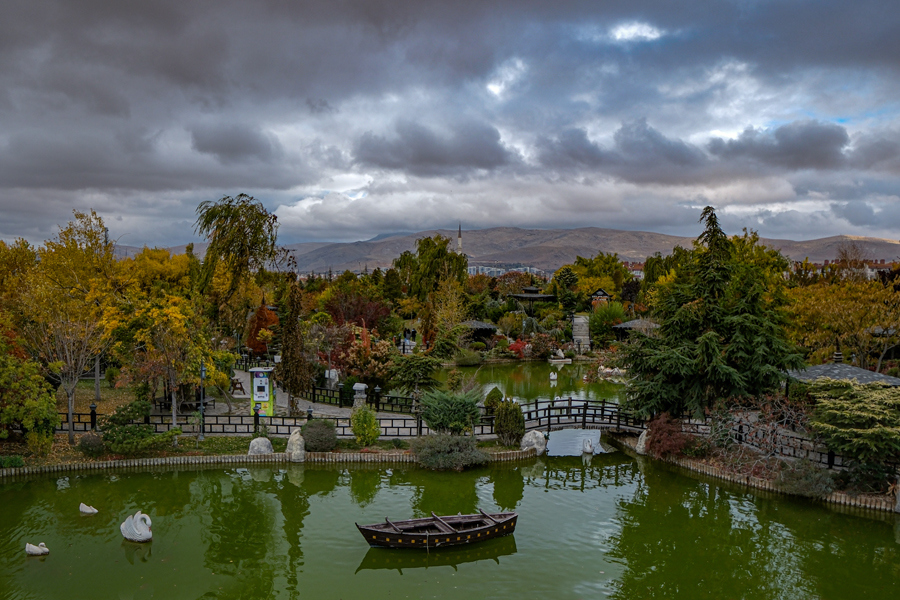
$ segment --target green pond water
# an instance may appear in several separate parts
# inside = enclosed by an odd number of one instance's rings
[[[896,516],[866,517],[844,514],[810,501],[758,494],[721,483],[684,476],[664,466],[610,451],[583,461],[581,457],[544,457],[520,464],[500,464],[461,473],[436,473],[417,468],[294,466],[162,471],[129,471],[41,476],[0,485],[0,599],[156,598],[177,599],[222,598],[366,598],[621,598],[760,598],[896,598],[900,588],[900,525]],[[369,548],[353,524],[428,515],[476,511],[517,510],[521,516],[514,536],[458,549],[443,549],[429,553]],[[118,524],[138,509],[152,516],[153,542],[142,545],[124,542]],[[51,550],[49,557],[26,557],[23,545],[43,541]],[[80,516],[79,502],[95,505],[99,515]]]
[[[477,382],[482,386],[485,393],[496,386],[508,397],[513,397],[521,403],[552,399],[556,397],[565,398],[614,401],[618,402],[624,390],[623,385],[605,381],[593,383],[585,383],[582,378],[593,368],[592,363],[576,363],[564,365],[552,365],[546,362],[516,362],[510,363],[484,364],[478,367],[462,367],[458,369],[466,376],[474,376]],[[437,375],[440,380],[445,381],[448,371],[444,370]],[[551,373],[556,373],[556,381],[551,380]]]

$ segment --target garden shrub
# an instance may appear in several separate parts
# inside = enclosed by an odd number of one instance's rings
[[[183,433],[179,427],[160,434],[156,434],[152,425],[134,422],[150,415],[152,406],[148,401],[136,400],[118,408],[101,422],[103,441],[112,453],[127,455],[132,455],[159,448],[167,444],[171,444],[174,437]]]
[[[458,353],[454,359],[455,366],[476,366],[482,363],[483,359],[480,353],[476,351],[463,349]]]
[[[412,450],[420,464],[427,468],[437,470],[446,470],[450,469],[460,471],[467,467],[486,463],[489,459],[487,454],[477,448],[476,438],[469,436],[439,435],[422,436],[413,440],[411,444]]]
[[[783,463],[776,484],[781,491],[790,494],[813,498],[823,498],[834,490],[834,480],[829,472],[815,465],[808,460],[800,460],[796,461]]]
[[[534,358],[545,359],[550,357],[556,350],[558,346],[547,333],[537,333],[530,339],[531,349],[531,357]]]
[[[509,345],[507,349],[508,351],[513,353],[519,358],[524,358],[525,354],[525,350],[526,344],[523,340],[517,340]]]
[[[511,400],[502,400],[497,407],[494,425],[494,431],[502,443],[507,446],[518,446],[522,439],[525,433],[525,422],[524,415],[519,405],[515,402]]]
[[[86,456],[94,458],[101,456],[105,450],[105,445],[101,436],[94,433],[87,433],[79,438],[78,449]]]
[[[0,468],[20,468],[25,466],[24,459],[19,455],[12,455],[0,457]]]
[[[116,383],[120,376],[120,369],[115,367],[107,367],[106,372],[105,370],[104,378],[110,388],[115,388]]]
[[[338,442],[334,424],[331,420],[325,419],[312,419],[302,427],[302,433],[307,451],[316,452],[330,452],[336,448]]]
[[[461,372],[457,369],[453,369],[448,372],[447,379],[447,389],[453,391],[458,391],[462,384],[463,380],[463,376]]]
[[[496,385],[487,395],[484,401],[484,407],[487,414],[491,415],[495,414],[497,406],[503,401],[503,394]]]
[[[839,381],[825,379],[809,385],[809,394],[815,401],[815,409],[809,423],[814,431],[821,437],[828,448],[836,453],[863,464],[891,462],[900,458],[900,397],[895,388],[880,383],[860,384],[844,380]]]
[[[502,337],[496,341],[495,348],[501,350],[508,350],[510,343],[506,337]]]
[[[367,406],[362,406],[353,410],[351,417],[351,427],[358,443],[363,446],[368,446],[372,444],[380,437],[381,429],[375,412]]]
[[[566,350],[564,353],[565,358],[572,359],[576,358],[576,352],[573,350]]]
[[[448,392],[437,390],[425,395],[421,400],[422,414],[423,419],[431,430],[440,433],[460,434],[466,431],[470,431],[479,420],[481,415],[478,405],[481,396],[476,390],[465,394],[455,394]]]
[[[477,351],[483,351],[487,348],[486,347],[485,343],[481,342],[473,342],[470,346],[472,350]]]
[[[54,437],[54,420],[45,419],[37,424],[31,429],[27,430],[25,434],[26,444],[29,450],[35,454],[41,456],[49,454],[52,448]]]
[[[888,493],[897,476],[894,468],[879,462],[852,462],[848,468],[837,472],[834,477],[836,487],[851,494],[872,493]]]
[[[667,413],[662,413],[648,423],[648,430],[647,449],[657,460],[682,455],[685,448],[692,444],[691,436],[682,432],[681,421],[672,417]]]

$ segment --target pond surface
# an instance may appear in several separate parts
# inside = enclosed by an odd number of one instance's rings
[[[220,598],[469,598],[616,598],[624,600],[655,598],[831,598],[895,598],[900,590],[900,526],[896,517],[866,518],[839,513],[809,501],[759,495],[725,484],[683,476],[666,467],[611,452],[589,457],[545,457],[518,464],[500,464],[461,473],[437,473],[415,468],[293,466],[282,468],[240,468],[179,471],[110,472],[34,478],[0,485],[0,599],[156,598],[177,599]],[[517,510],[520,514],[516,535],[464,548],[422,552],[370,549],[352,524],[428,515],[476,511]],[[118,524],[139,509],[152,516],[154,540],[142,546],[122,541]],[[51,550],[49,557],[26,557],[23,545],[44,541]],[[79,501],[99,508],[97,516],[80,516]]]
[[[521,403],[532,402],[537,399],[546,400],[557,397],[564,398],[599,400],[618,402],[625,386],[607,381],[588,383],[583,381],[584,376],[591,370],[595,368],[592,363],[583,362],[564,365],[552,365],[547,362],[514,362],[510,363],[484,364],[478,367],[459,367],[464,376],[474,377],[483,388],[485,394],[496,386],[508,397],[513,397]],[[438,379],[445,382],[447,375],[447,369],[438,373]],[[551,373],[556,373],[556,381],[551,379]]]

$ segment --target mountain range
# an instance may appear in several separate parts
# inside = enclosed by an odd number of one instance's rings
[[[564,264],[573,262],[576,256],[593,257],[599,252],[616,253],[622,260],[640,262],[657,252],[668,255],[675,246],[690,248],[694,239],[649,232],[615,230],[594,227],[571,229],[527,229],[502,227],[462,232],[463,251],[469,258],[469,265],[500,268],[531,267],[551,273]],[[415,233],[382,234],[367,241],[347,242],[306,242],[286,245],[295,258],[300,273],[315,273],[371,270],[390,267],[393,260],[406,250],[415,251],[416,239],[439,234],[450,238],[453,250],[457,247],[457,230],[429,230]],[[889,263],[900,259],[900,241],[886,239],[841,235],[812,240],[800,241],[760,238],[762,244],[780,251],[791,260],[800,261],[805,258],[818,263],[835,259],[842,244],[853,243],[862,249],[864,256],[871,261]],[[117,246],[119,256],[134,255],[141,248]],[[197,243],[194,250],[199,256],[205,251],[206,245]],[[168,248],[174,253],[183,253],[186,246]]]

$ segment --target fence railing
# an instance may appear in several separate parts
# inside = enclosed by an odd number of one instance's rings
[[[204,434],[217,435],[256,435],[264,428],[269,435],[282,436],[289,436],[293,430],[306,424],[308,420],[307,416],[206,415],[204,421]],[[414,416],[380,417],[378,421],[383,437],[415,437],[432,433],[419,414]],[[103,415],[95,413],[73,413],[74,432],[85,433],[94,429]],[[134,423],[150,425],[155,433],[164,433],[173,428],[171,415],[152,415]],[[315,418],[327,419],[334,423],[338,437],[354,437],[349,417],[322,416]],[[483,417],[473,429],[474,436],[493,435],[493,417]],[[190,422],[188,415],[177,415],[174,427],[179,427],[187,434],[198,433],[200,425]],[[61,412],[60,417],[61,422],[56,431],[61,434],[68,431],[67,414]]]
[[[368,406],[379,412],[414,414],[414,403],[413,398],[404,396],[383,394],[368,390],[366,402]],[[328,404],[343,407],[352,407],[354,400],[353,390],[341,388],[336,389],[321,387],[312,387],[302,397],[311,402]]]

